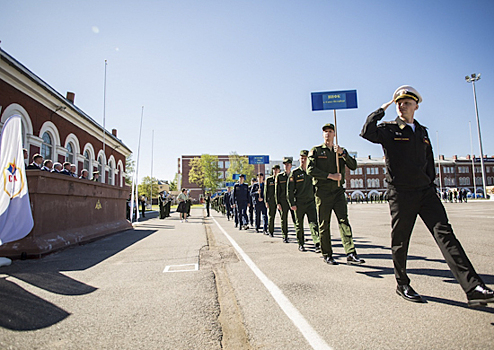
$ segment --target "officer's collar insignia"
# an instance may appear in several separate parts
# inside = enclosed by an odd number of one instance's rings
[[[402,129],[404,129],[406,125],[407,124],[399,124],[399,128]]]

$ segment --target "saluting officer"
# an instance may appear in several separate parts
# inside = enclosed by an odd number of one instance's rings
[[[264,189],[264,199],[266,206],[268,210],[268,228],[269,236],[273,238],[274,229],[274,225],[276,213],[276,207],[275,186],[275,182],[276,178],[280,171],[280,166],[276,164],[272,168],[273,174],[266,178],[266,183]]]
[[[288,178],[290,174],[292,166],[292,160],[289,158],[283,158],[284,171],[280,173],[276,176],[275,187],[275,195],[277,207],[280,212],[281,218],[281,229],[284,243],[288,243],[288,214],[290,210],[290,206],[287,199],[287,184]]]
[[[334,143],[335,133],[334,125],[329,123],[322,126],[324,143],[318,146],[313,147],[309,153],[307,173],[312,176],[315,187],[315,197],[319,222],[319,229],[321,244],[321,248],[325,263],[332,265],[338,265],[333,256],[333,252],[331,244],[330,227],[331,213],[334,211],[338,220],[340,234],[343,246],[347,255],[347,264],[361,264],[366,262],[358,257],[353,240],[352,230],[348,218],[347,202],[344,187],[343,189],[345,170],[345,166],[352,170],[357,169],[357,163],[355,159],[349,155],[347,151]],[[336,160],[338,156],[339,168],[339,172],[337,171]]]
[[[299,246],[299,251],[307,251],[304,247],[305,240],[304,231],[304,218],[307,214],[310,229],[316,252],[320,252],[320,242],[316,208],[312,181],[312,177],[307,174],[307,162],[308,150],[302,150],[300,153],[300,166],[293,170],[289,178],[287,189],[287,195],[290,207],[295,213],[296,220],[295,223],[296,233]]]
[[[434,181],[436,177],[434,160],[431,142],[426,128],[413,118],[422,100],[421,95],[412,86],[401,86],[394,92],[393,99],[368,116],[360,135],[371,142],[381,144],[386,158],[386,180],[388,184],[388,190],[392,229],[391,234],[392,255],[397,286],[396,292],[406,300],[416,302],[423,302],[422,297],[412,289],[406,270],[406,265],[409,242],[416,219],[418,214],[433,236],[452,272],[466,294],[469,306],[479,306],[494,302],[494,292],[487,287],[475,271],[460,243],[455,236],[442,203],[436,192]],[[376,124],[385,116],[385,111],[394,101],[398,118],[393,121]]]

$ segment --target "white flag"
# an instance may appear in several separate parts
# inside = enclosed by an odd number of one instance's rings
[[[18,240],[29,234],[32,229],[34,224],[30,205],[23,153],[21,125],[21,117],[16,114],[7,120],[4,124],[0,138],[0,245],[10,242]]]

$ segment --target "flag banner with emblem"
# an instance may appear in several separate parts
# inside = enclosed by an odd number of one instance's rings
[[[29,199],[27,179],[25,169],[22,143],[21,122],[21,117],[16,114],[7,120],[4,124],[0,138],[0,245],[10,242],[18,240],[28,235],[34,225]]]

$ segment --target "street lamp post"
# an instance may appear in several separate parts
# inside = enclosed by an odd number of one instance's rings
[[[478,113],[477,100],[476,95],[475,82],[479,80],[481,75],[473,73],[469,76],[466,76],[465,79],[468,83],[472,83],[473,88],[474,100],[476,116],[477,125],[479,141],[480,155],[481,165],[483,190],[484,198],[486,198],[486,182],[484,164],[484,160],[482,142],[481,136],[479,116]]]

